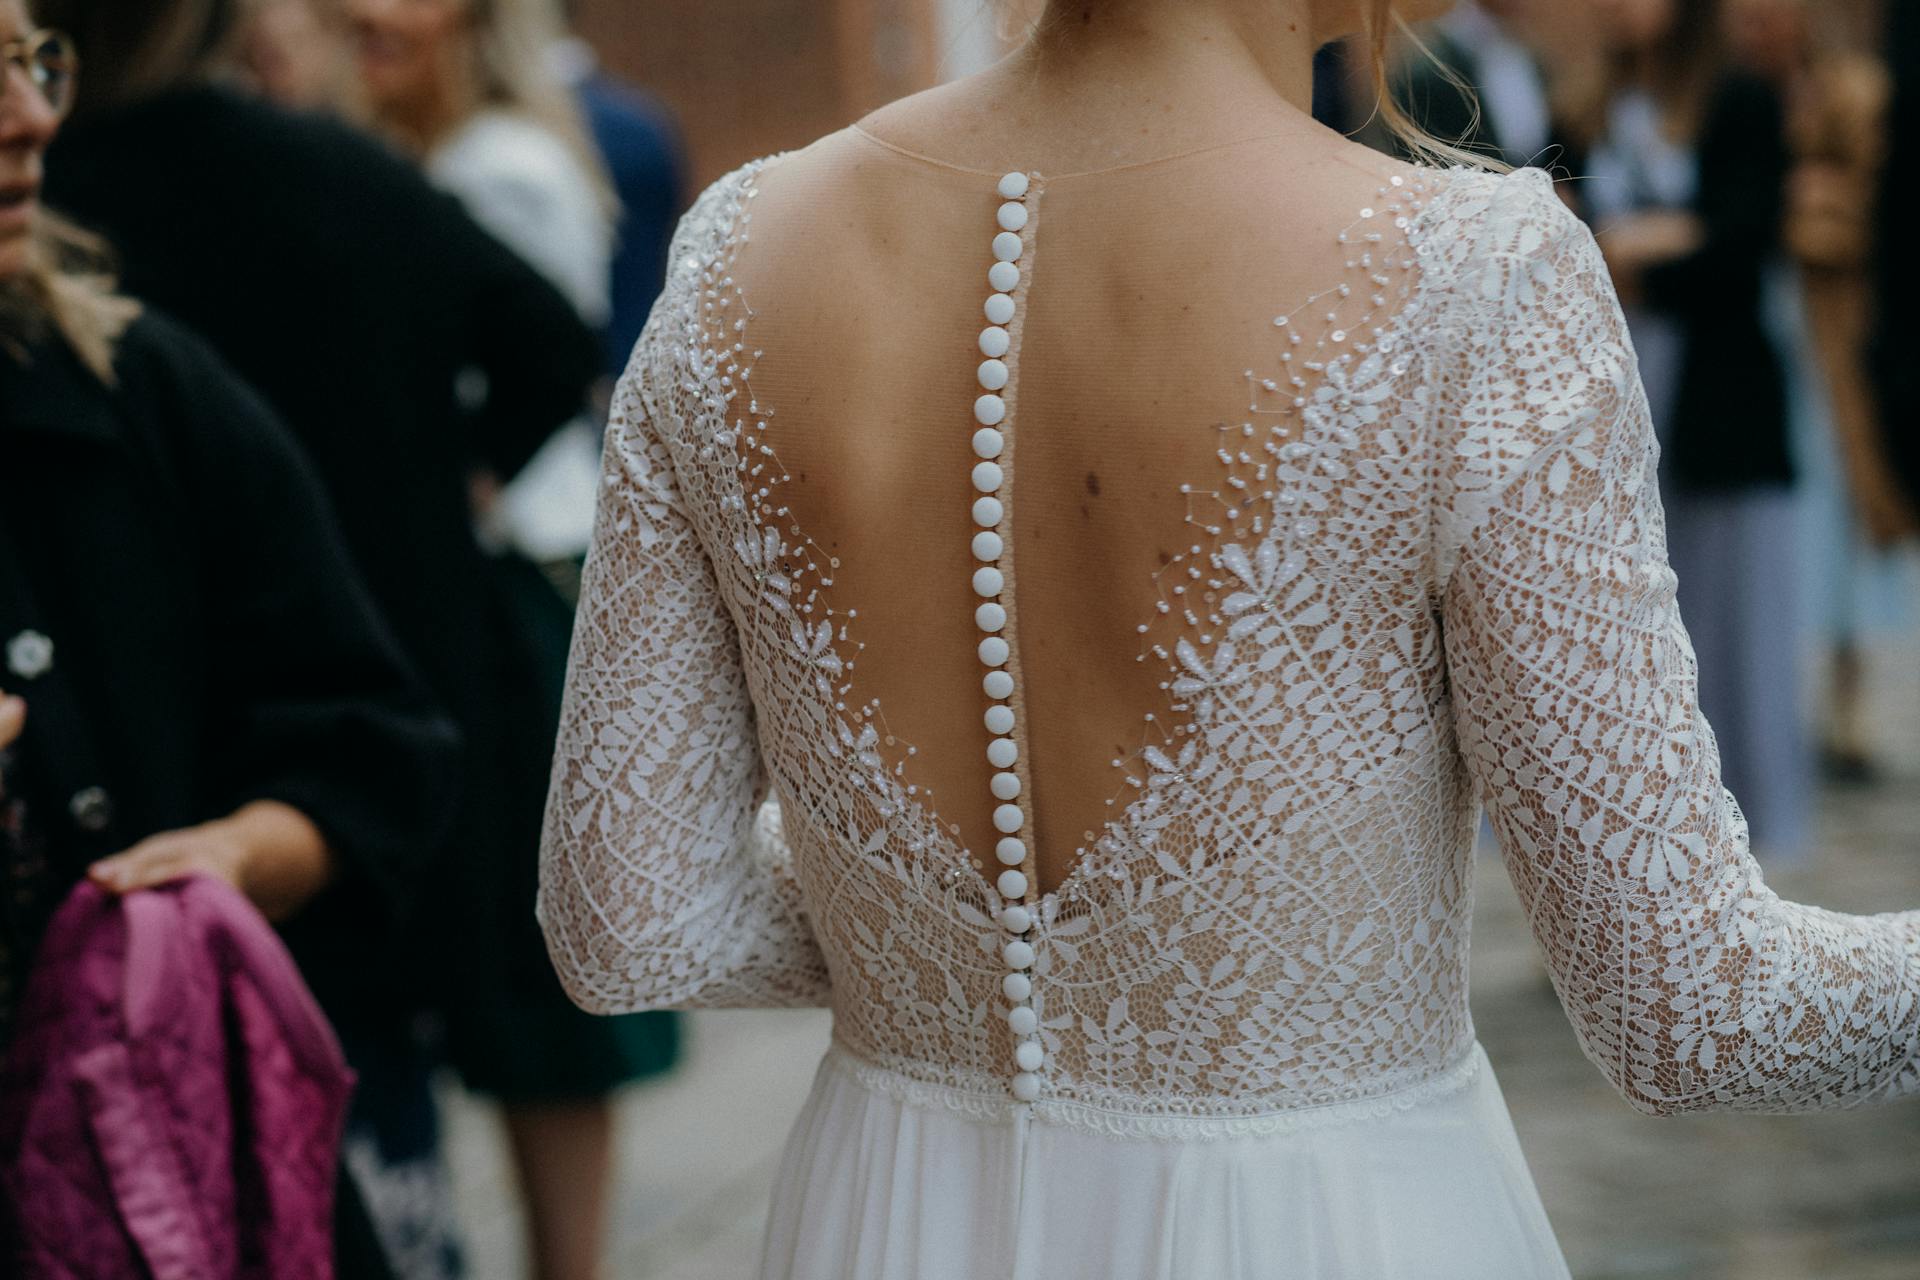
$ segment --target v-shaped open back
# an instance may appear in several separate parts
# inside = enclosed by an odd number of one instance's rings
[[[1017,1223],[1075,1232],[1047,1195],[1090,1169],[1090,1197],[1185,1177],[1179,1141],[1270,1137],[1429,1106],[1404,1128],[1429,1176],[1391,1200],[1472,1224],[1531,1194],[1475,1044],[1465,981],[1477,788],[1588,1054],[1645,1108],[1822,1103],[1920,1087],[1920,916],[1857,920],[1783,904],[1765,886],[1720,781],[1664,554],[1650,424],[1604,261],[1543,174],[1413,170],[1314,133],[1254,139],[1135,167],[1068,176],[944,165],[852,130],[716,183],[682,224],[667,286],[616,399],[547,823],[541,910],[559,970],[590,1008],[832,1002],[835,1049],[815,1118],[852,1108],[798,1147],[792,1186],[842,1194],[820,1170],[902,1170],[928,1106],[1012,1125],[944,1146],[963,1187],[988,1197],[1007,1178]],[[1465,1275],[1560,1275],[1535,1204],[1470,1236]],[[810,1274],[1035,1274],[929,1260],[924,1212],[855,1269],[816,1259]],[[1228,1206],[1245,1167],[1292,1188],[1327,1150],[1281,1145],[1220,1157]],[[1175,1141],[1173,1160],[1033,1139],[1028,1122]],[[1386,1139],[1355,1156],[1353,1212],[1377,1215],[1380,1170],[1407,1167]],[[1236,1259],[1281,1257],[1257,1212],[1205,1236]],[[1008,1257],[1049,1257],[1019,1228]],[[1365,1258],[1337,1275],[1405,1274]]]
[[[753,356],[740,375],[752,402],[734,446],[755,467],[757,516],[786,544],[780,580],[837,665],[834,689],[855,735],[869,726],[903,803],[926,807],[954,856],[1029,895],[1058,888],[1085,865],[1111,871],[1150,790],[1181,786],[1177,761],[1196,729],[1190,663],[1211,661],[1241,618],[1222,611],[1247,586],[1212,560],[1226,543],[1282,561],[1328,533],[1325,495],[1309,490],[1321,458],[1377,449],[1346,424],[1310,431],[1306,402],[1374,354],[1418,282],[1406,235],[1425,181],[1392,162],[1325,158],[1309,183],[1279,157],[1299,139],[1251,139],[1145,165],[1057,179],[984,173],[938,163],[852,130],[770,165],[757,176],[748,229],[728,268]],[[1269,816],[1301,810],[1328,781],[1303,762],[1279,759],[1251,781]],[[1309,598],[1292,606],[1319,637],[1326,602]]]

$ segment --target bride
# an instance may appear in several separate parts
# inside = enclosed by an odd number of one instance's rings
[[[828,1004],[834,1040],[784,1153],[761,1275],[839,1280],[1103,1277],[1524,1280],[1567,1275],[1467,1008],[1471,842],[1484,808],[1585,1052],[1633,1107],[1651,1113],[1833,1109],[1920,1092],[1920,911],[1858,918],[1783,902],[1766,887],[1721,776],[1667,562],[1646,406],[1606,265],[1542,173],[1409,166],[1355,146],[1308,117],[1312,50],[1351,29],[1386,38],[1391,0],[1054,0],[1025,46],[990,71],[900,102],[799,152],[748,165],[710,188],[680,228],[669,281],[618,395],[548,817],[540,909],[554,959],[588,1009]]]

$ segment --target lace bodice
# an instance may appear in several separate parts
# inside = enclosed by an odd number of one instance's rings
[[[1543,175],[1380,167],[1351,213],[1311,243],[1284,225],[1267,241],[1184,245],[1165,227],[1101,249],[1153,189],[1194,226],[1221,214],[1200,174],[1031,179],[1000,226],[1000,176],[943,168],[849,133],[791,157],[748,166],[708,190],[679,230],[669,282],[617,397],[549,809],[539,908],[560,975],[592,1010],[831,1003],[839,1049],[895,1078],[988,1112],[1026,1104],[1123,1130],[1232,1130],[1440,1087],[1472,1047],[1466,984],[1472,836],[1483,804],[1585,1052],[1636,1108],[1789,1110],[1860,1103],[1920,1090],[1920,913],[1851,917],[1780,901],[1762,881],[1694,699],[1693,661],[1667,566],[1647,411],[1605,264]],[[1005,333],[998,520],[981,521],[978,475],[975,336],[996,258],[1018,266]],[[896,311],[870,316],[858,258],[897,250]],[[1005,661],[981,667],[981,598],[1004,604]],[[1127,719],[1145,730],[1092,768],[1084,743]],[[1270,298],[1260,263],[1287,252],[1304,289]],[[1012,805],[1021,855],[1004,868],[995,811]],[[1130,292],[1164,247],[1173,285]]]

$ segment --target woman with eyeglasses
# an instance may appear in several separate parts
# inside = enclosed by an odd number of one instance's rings
[[[484,1016],[488,990],[555,987],[531,919],[535,847],[553,737],[552,689],[540,653],[503,608],[493,565],[474,534],[473,477],[510,481],[559,426],[578,413],[598,372],[597,342],[563,295],[386,145],[340,123],[291,112],[226,87],[242,7],[222,0],[47,0],[42,19],[72,31],[87,66],[71,121],[48,157],[48,201],[111,240],[127,287],[193,324],[279,411],[314,461],[358,565],[406,652],[458,725],[465,740],[456,822],[429,854],[431,893],[401,929],[341,956],[320,991],[363,1080],[348,1144],[356,1174],[367,1181],[386,1238],[417,1276],[458,1273],[450,1183],[441,1164],[431,1071],[467,1026],[432,1016],[457,994]]]
[[[202,875],[228,883],[274,922],[303,964],[326,966],[342,947],[391,928],[413,895],[423,858],[450,816],[458,743],[378,615],[304,456],[275,416],[197,336],[114,290],[99,272],[100,250],[41,206],[42,158],[73,98],[76,57],[67,37],[34,29],[20,0],[0,3],[0,507],[0,1058],[51,915],[83,878],[119,896]],[[57,1222],[4,1212],[7,1273],[39,1277],[97,1223],[83,1214]],[[342,1185],[339,1275],[382,1275],[386,1264],[350,1189]],[[102,1142],[137,1147],[143,1139],[124,1117],[101,1132]],[[206,1230],[245,1207],[216,1200],[204,1205]],[[8,1204],[48,1190],[7,1182]],[[0,1160],[14,1179],[23,1153],[10,1145]],[[152,1244],[151,1222],[131,1222],[142,1248]],[[29,1017],[49,1007],[43,991],[25,1006]],[[10,1072],[7,1089],[28,1089],[33,1081]],[[170,1080],[144,1085],[163,1096]]]
[[[555,68],[551,54],[563,28],[555,0],[328,0],[350,38],[360,109],[368,122],[502,241],[566,294],[584,320],[599,329],[609,323],[617,199],[580,107]],[[677,1053],[675,1014],[651,1014],[619,1019],[591,1018],[573,1006],[550,971],[530,909],[498,948],[501,955],[530,957],[541,982],[500,983],[491,969],[479,969],[445,1000],[452,1065],[470,1088],[500,1105],[527,1209],[533,1275],[539,1280],[585,1280],[599,1274],[614,1150],[613,1090],[673,1066]],[[517,481],[492,496],[483,516],[502,547],[497,566],[504,595],[536,635],[546,635],[552,693],[543,751],[555,735],[572,616],[571,593],[591,530],[603,418],[584,415],[555,435]],[[531,886],[537,838],[491,876],[475,867],[469,898],[513,900]],[[545,782],[516,798],[538,814]],[[565,589],[555,592],[531,568],[541,564]],[[450,924],[461,914],[458,900],[448,906]]]

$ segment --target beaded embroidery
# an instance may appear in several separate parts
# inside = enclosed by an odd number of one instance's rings
[[[1856,918],[1782,902],[1763,883],[1693,698],[1692,660],[1667,570],[1645,405],[1603,262],[1541,174],[1415,173],[1365,210],[1348,237],[1349,277],[1275,325],[1278,367],[1247,371],[1248,415],[1224,429],[1218,480],[1189,479],[1190,549],[1162,572],[1164,611],[1142,633],[1142,660],[1168,662],[1172,718],[1140,761],[1137,792],[1053,894],[1003,893],[980,874],[897,761],[877,705],[853,698],[854,613],[828,601],[835,565],[782,507],[770,408],[753,397],[748,308],[731,268],[749,233],[757,165],[712,187],[681,227],[670,284],[618,396],[542,857],[542,917],[568,989],[594,1009],[834,1002],[837,1046],[875,1069],[930,1087],[970,1091],[1030,1074],[1048,1116],[1146,1136],[1178,1117],[1234,1128],[1283,1111],[1408,1096],[1454,1069],[1473,1040],[1465,985],[1474,797],[1484,800],[1582,1046],[1634,1106],[1653,1111],[1829,1107],[1920,1091],[1920,913]],[[1016,451],[1018,347],[1002,325],[989,324],[981,394],[1002,399],[1001,448]],[[1016,326],[1033,277],[1024,269],[993,306]],[[753,815],[766,791],[763,757],[784,803],[784,823]],[[998,719],[986,728],[1000,773],[1019,771]],[[998,570],[1015,555],[999,509],[975,531],[1000,536]],[[1002,211],[1031,245],[1034,195]],[[1322,341],[1290,333],[1330,312]]]

